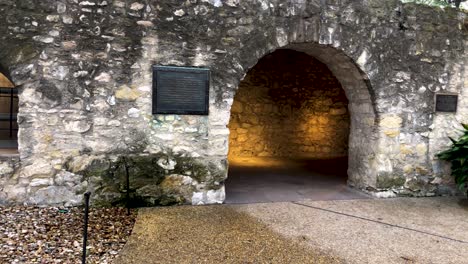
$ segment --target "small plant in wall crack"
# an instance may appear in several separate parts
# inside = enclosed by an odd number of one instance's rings
[[[450,161],[451,163],[452,174],[455,178],[455,182],[462,190],[468,187],[468,124],[462,124],[464,129],[463,134],[458,140],[449,137],[453,144],[450,149],[444,151],[438,154],[437,153],[437,157],[443,160]]]

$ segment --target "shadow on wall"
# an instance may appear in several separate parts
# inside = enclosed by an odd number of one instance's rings
[[[326,158],[347,156],[349,129],[349,114],[347,109],[348,101],[340,84],[325,64],[304,53],[286,49],[280,49],[264,57],[249,72],[240,85],[231,109],[230,132],[230,158],[237,157],[283,157],[306,158]]]

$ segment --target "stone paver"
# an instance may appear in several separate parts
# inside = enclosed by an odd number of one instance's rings
[[[311,201],[217,206],[154,208],[141,210],[132,235],[128,243],[122,251],[117,263],[335,263],[339,262],[354,263],[468,263],[468,207],[459,196],[448,198],[402,198],[382,200],[324,201]]]

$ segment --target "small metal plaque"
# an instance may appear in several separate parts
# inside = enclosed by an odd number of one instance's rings
[[[181,114],[204,115],[208,115],[209,107],[209,89],[210,73],[209,69],[201,68],[176,67],[168,66],[153,66],[153,114]]]
[[[436,94],[436,109],[434,109],[438,112],[457,112],[458,95],[448,94]]]

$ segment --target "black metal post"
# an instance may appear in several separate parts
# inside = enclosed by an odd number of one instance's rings
[[[124,162],[126,173],[126,199],[127,215],[130,215],[130,187],[129,176],[129,172],[126,160],[124,156]]]
[[[83,247],[82,264],[85,264],[86,262],[86,250],[87,244],[88,230],[88,226],[89,208],[90,192],[86,192],[84,195],[85,199],[85,208],[84,221],[83,240]]]

